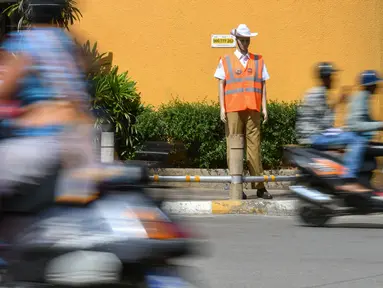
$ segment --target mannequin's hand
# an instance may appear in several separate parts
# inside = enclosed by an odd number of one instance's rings
[[[264,125],[268,120],[268,114],[266,109],[263,109],[263,114],[264,118],[263,123]]]
[[[225,124],[227,120],[226,119],[226,112],[224,108],[221,108],[220,113],[221,122],[222,120]]]

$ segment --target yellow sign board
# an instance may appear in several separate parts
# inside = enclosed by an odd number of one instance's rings
[[[211,38],[211,47],[216,48],[228,48],[235,47],[236,45],[235,37],[231,35],[212,35]]]

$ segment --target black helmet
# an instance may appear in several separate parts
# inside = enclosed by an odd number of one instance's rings
[[[30,22],[35,23],[42,23],[44,24],[59,20],[61,16],[63,8],[66,6],[66,0],[23,0],[23,8],[25,12],[26,17]]]
[[[333,73],[338,71],[340,70],[335,69],[333,64],[329,62],[320,62],[319,64],[318,62],[317,69],[316,67],[318,77],[321,78],[321,79],[330,77]]]

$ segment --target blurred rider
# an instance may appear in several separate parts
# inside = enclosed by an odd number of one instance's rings
[[[370,102],[373,95],[376,94],[379,84],[383,82],[383,79],[379,75],[377,71],[371,70],[365,70],[360,75],[360,81],[359,83],[361,88],[359,92],[355,94],[350,102],[347,119],[348,130],[358,134],[362,137],[361,145],[365,146],[376,134],[378,130],[383,130],[383,122],[373,120],[370,108]],[[363,155],[359,154],[355,160],[357,162],[363,162]]]
[[[78,130],[79,124],[90,125],[93,121],[89,111],[89,103],[86,85],[81,68],[75,58],[78,55],[75,44],[63,28],[58,27],[54,23],[59,23],[66,0],[23,0],[27,20],[32,24],[30,28],[22,31],[11,33],[11,37],[4,42],[3,48],[6,54],[2,57],[2,64],[7,73],[2,76],[0,88],[0,101],[17,100],[20,105],[19,113],[15,117],[3,120],[1,128],[11,132],[8,138],[0,142],[0,154],[3,159],[0,163],[0,193],[13,193],[17,183],[35,183],[51,172],[52,167],[56,166],[58,162],[64,159],[77,163],[91,161],[93,151],[88,151],[90,135],[86,136]],[[83,134],[83,142],[74,142],[67,136],[72,134],[78,136]],[[66,153],[71,152],[73,157],[62,157]],[[70,144],[77,145],[73,150]]]
[[[332,103],[329,103],[328,95],[329,91],[332,87],[334,75],[337,71],[331,63],[323,62],[318,64],[316,72],[320,82],[320,85],[309,90],[306,94],[302,105],[298,111],[296,127],[299,144],[309,144],[316,148],[325,150],[328,146],[335,145],[347,145],[347,150],[344,156],[344,163],[347,171],[341,176],[342,180],[342,184],[336,187],[337,190],[347,192],[359,193],[370,192],[369,188],[365,187],[357,182],[357,175],[362,164],[365,140],[362,136],[356,133],[343,131],[340,129],[334,129],[334,110],[336,106],[344,102],[348,93],[344,92],[338,100]]]

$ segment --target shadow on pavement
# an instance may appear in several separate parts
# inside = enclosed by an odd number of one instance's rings
[[[382,224],[376,223],[337,223],[335,224],[328,224],[322,227],[317,227],[304,224],[296,224],[293,226],[305,228],[326,229],[337,229],[335,228],[342,229],[383,229],[383,222]]]
[[[337,223],[335,224],[330,224],[326,227],[329,228],[351,228],[368,229],[383,229],[383,224],[375,223]]]

